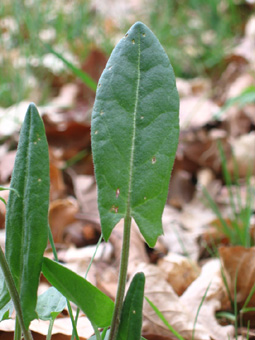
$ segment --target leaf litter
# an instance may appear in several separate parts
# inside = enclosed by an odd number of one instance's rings
[[[255,84],[251,74],[255,71],[254,56],[254,16],[247,24],[243,39],[226,60],[226,66],[217,84],[207,79],[185,80],[177,79],[181,100],[181,135],[167,202],[162,219],[164,232],[153,249],[148,250],[133,223],[129,270],[130,280],[136,272],[143,270],[146,276],[145,294],[158,308],[174,328],[186,339],[208,339],[220,340],[234,339],[234,326],[229,322],[216,320],[216,311],[231,311],[231,304],[221,272],[225,273],[231,299],[235,299],[235,288],[238,308],[242,308],[255,282],[254,247],[232,246],[229,240],[222,232],[220,222],[205,201],[200,188],[205,186],[217,204],[224,219],[230,223],[234,218],[228,191],[223,178],[217,142],[221,141],[226,157],[226,164],[230,174],[234,177],[237,165],[240,180],[238,184],[242,192],[247,192],[245,178],[251,167],[250,178],[253,189],[255,172],[254,103],[242,105],[235,103],[219,115],[220,110],[228,100],[241,94],[243,90]],[[83,97],[84,87],[78,82],[66,88],[48,105],[41,108],[49,143],[51,167],[50,223],[61,261],[83,276],[95,251],[95,244],[100,234],[100,222],[97,207],[96,188],[90,151],[90,129],[89,122],[92,94]],[[114,299],[117,285],[117,270],[120,256],[122,221],[112,234],[108,244],[102,243],[94,260],[88,279]],[[1,185],[8,186],[13,166],[11,145],[17,143],[16,134],[28,103],[22,102],[17,106],[7,109],[1,109],[1,136],[5,138],[6,149],[1,149],[0,175]],[[145,301],[143,335],[149,339],[172,339],[172,335]],[[71,328],[66,317],[67,311],[63,312],[54,323],[53,334],[58,334],[59,339],[70,339]],[[102,53],[94,50],[83,67],[93,67],[95,80],[97,76],[97,66],[102,67],[106,60]],[[92,335],[93,331],[86,317],[81,316],[78,332],[86,339]],[[47,322],[33,320],[31,328],[35,335],[45,335],[47,331]],[[0,335],[6,336],[13,333],[14,325],[13,319],[0,322]],[[5,207],[1,202],[0,221],[0,243],[4,248],[4,229]],[[251,213],[250,225],[254,245],[254,209]],[[255,294],[252,294],[246,307],[255,307]],[[254,320],[254,314],[244,313],[244,321]],[[255,324],[251,322],[250,337],[254,334]],[[83,150],[87,150],[85,155],[72,159]],[[211,89],[215,87],[215,94],[211,96]],[[48,248],[46,256],[52,256]],[[246,334],[240,326],[240,334]],[[234,182],[233,189],[238,185]],[[219,245],[219,259],[217,253]]]

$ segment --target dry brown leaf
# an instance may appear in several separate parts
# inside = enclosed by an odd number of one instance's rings
[[[233,152],[235,160],[234,162],[232,158],[228,161],[227,167],[228,165],[228,169],[233,175],[236,164],[237,164],[238,168],[239,176],[244,177],[246,177],[250,170],[252,170],[254,175],[255,175],[255,165],[254,167],[255,161],[255,131],[253,131],[249,133],[241,136],[240,137],[235,139],[232,143]]]
[[[145,296],[149,298],[163,314],[171,326],[185,338],[185,339],[190,340],[192,339],[192,333],[194,322],[194,318],[189,313],[186,305],[182,303],[182,302],[173,289],[167,282],[162,275],[162,270],[155,265],[141,264],[137,267],[137,271],[143,271],[146,277],[145,288]],[[162,336],[169,336],[173,335],[155,313],[148,303],[145,300],[143,314],[144,312],[143,332],[148,333],[158,334]],[[198,323],[196,327],[196,335],[194,340],[211,340],[207,329]]]
[[[195,262],[191,260],[186,257],[173,253],[168,253],[168,255],[158,261],[158,267],[162,269],[162,273],[164,277],[167,281],[172,287],[178,296],[182,295],[189,285],[197,278],[201,271],[199,266]]]
[[[159,242],[165,246],[170,252],[188,255],[192,260],[197,260],[199,255],[199,248],[197,242],[198,233],[191,228],[190,229],[183,225],[182,220],[182,213],[175,209],[167,205],[166,205],[163,213],[162,220],[163,227],[164,231],[164,236],[159,236]],[[196,228],[198,225],[196,222]]]
[[[51,228],[53,236],[54,242],[58,243],[62,242],[65,229],[68,225],[69,224],[75,221],[75,216],[79,209],[77,201],[72,197],[69,197],[65,199],[60,199],[52,202],[50,203],[49,216],[49,224]]]
[[[243,305],[251,290],[255,282],[255,247],[249,248],[245,248],[241,246],[234,246],[232,247],[220,247],[219,251],[225,274],[227,278],[230,291],[232,298],[234,298],[235,277],[237,272],[237,280],[236,285],[237,295],[236,297],[238,304]],[[255,306],[255,292],[251,299],[249,306]]]
[[[213,116],[219,111],[219,107],[215,103],[208,99],[201,97],[192,95],[194,96],[182,98],[180,102],[180,125],[181,129],[191,128],[199,128],[205,125],[209,122],[213,120]]]
[[[14,163],[16,155],[16,150],[14,151],[10,151],[1,157],[0,164],[0,182],[2,183],[6,183],[10,181],[11,175],[13,171]]]
[[[222,340],[233,339],[234,331],[234,326],[220,326],[217,322],[215,315],[216,311],[220,310],[221,306],[225,301],[227,297],[226,291],[222,280],[219,260],[215,259],[216,260],[211,260],[202,267],[201,275],[194,281],[191,284],[180,298],[180,300],[186,307],[192,318],[195,318],[200,304],[208,288],[208,290],[205,299],[199,312],[197,322],[205,328],[212,339],[217,340]]]
[[[52,162],[50,162],[50,200],[53,201],[60,198],[64,198],[63,197],[65,193],[66,187],[64,183],[62,171]]]
[[[149,263],[149,258],[146,252],[145,245],[144,241],[137,227],[136,223],[132,220],[131,228],[130,243],[129,259],[128,268],[128,273],[130,274],[134,272],[137,266],[140,262]],[[110,242],[113,243],[116,262],[116,266],[118,266],[120,262],[123,234],[124,224],[124,220],[121,220],[116,226],[112,232],[110,238]]]
[[[64,317],[66,318],[57,318],[54,323],[52,334],[62,334],[68,336],[72,336],[72,326],[70,318]],[[89,320],[85,317],[79,317],[77,327],[78,334],[80,334],[80,338],[85,340],[94,334],[94,331]],[[37,320],[33,320],[30,325],[30,330],[36,333],[42,334],[42,335],[46,336],[48,331],[49,321]],[[9,332],[13,332],[15,327],[15,320],[9,319],[10,320],[5,320],[0,323],[0,331]]]

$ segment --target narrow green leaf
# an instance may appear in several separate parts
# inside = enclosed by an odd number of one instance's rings
[[[9,292],[6,285],[4,275],[1,266],[0,267],[0,312],[3,309],[10,300],[10,297]]]
[[[168,185],[178,143],[179,125],[179,100],[172,68],[167,56],[155,35],[142,22],[136,22],[114,49],[99,82],[92,117],[92,147],[96,178],[98,187],[98,200],[103,236],[108,240],[112,230],[119,220],[130,213],[137,223],[140,230],[149,246],[154,246],[158,236],[163,233],[161,218],[168,191]]]
[[[64,56],[54,50],[50,45],[46,44],[47,49],[54,55],[62,61],[68,68],[88,86],[91,90],[96,91],[96,83],[87,73],[82,70],[78,68],[64,57]]]
[[[41,320],[54,320],[61,311],[65,308],[66,304],[66,299],[56,288],[52,287],[50,287],[50,288],[38,297],[36,309],[38,315]]]
[[[132,281],[126,296],[123,307],[122,311],[120,324],[117,337],[118,340],[124,340],[129,339],[136,340],[140,340],[141,336],[142,322],[142,311],[143,305],[144,291],[145,277],[143,273],[137,273],[134,277]]]
[[[10,318],[14,308],[12,300],[10,300],[4,307],[0,309],[0,322],[2,321]]]
[[[12,190],[10,193],[7,206],[6,225],[6,258],[15,282],[17,290],[20,296],[25,326],[28,328],[29,324],[37,315],[35,311],[37,296],[37,290],[38,286],[43,254],[47,244],[48,230],[49,179],[49,167],[48,146],[43,123],[41,118],[34,104],[30,104],[23,123],[20,135],[20,139],[10,186],[18,192],[19,196]]]
[[[112,300],[89,282],[80,276],[61,265],[44,257],[42,269],[44,275],[51,284],[69,300],[73,302],[86,314],[89,319],[99,327],[107,327],[110,325],[113,312],[114,304]]]
[[[146,296],[145,298],[146,300],[155,312],[157,315],[161,320],[167,327],[176,337],[177,339],[182,340],[186,340],[170,325],[164,316],[159,310],[153,303],[154,302],[150,301]]]
[[[110,329],[108,330],[107,330],[104,340],[108,340],[109,338],[110,333]],[[96,337],[96,335],[94,335],[87,340],[97,340]],[[139,338],[142,340],[147,340],[143,337]],[[132,339],[131,337],[130,339]]]

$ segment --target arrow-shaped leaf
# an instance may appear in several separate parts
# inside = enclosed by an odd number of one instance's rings
[[[36,309],[38,315],[41,320],[54,320],[61,311],[65,308],[66,304],[66,299],[56,288],[52,287],[50,287],[50,288],[38,297]]]
[[[43,122],[35,106],[32,104],[29,105],[21,131],[20,138],[10,187],[16,191],[10,191],[7,207],[6,224],[6,258],[15,282],[17,290],[20,296],[21,304],[25,326],[28,328],[30,321],[38,317],[35,311],[37,296],[37,291],[43,255],[45,249],[47,244],[48,232],[48,215],[49,193],[49,166],[48,147]]]
[[[139,22],[133,26],[115,48],[99,81],[92,117],[92,147],[96,178],[98,186],[98,203],[104,239],[108,240],[112,230],[119,220],[130,214],[135,220],[146,241],[150,246],[154,246],[158,236],[162,233],[162,227],[161,218],[168,191],[168,185],[177,147],[179,129],[178,118],[179,100],[173,71],[167,56],[155,35],[143,24],[143,23]]]

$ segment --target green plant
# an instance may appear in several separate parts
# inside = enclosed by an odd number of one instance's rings
[[[255,242],[250,233],[250,218],[252,217],[255,192],[250,180],[250,173],[247,174],[246,181],[246,199],[244,203],[242,202],[241,189],[239,182],[238,168],[233,155],[235,167],[233,176],[232,177],[227,167],[227,161],[221,144],[219,144],[219,150],[222,167],[223,177],[227,187],[231,210],[232,215],[230,224],[223,216],[217,205],[206,188],[203,188],[203,192],[208,204],[219,220],[220,222],[220,228],[216,223],[216,227],[227,236],[232,245],[242,245],[246,247],[251,247]]]
[[[9,292],[14,303],[18,318],[16,322],[15,339],[20,339],[22,333],[26,340],[31,339],[29,324],[36,316],[37,289],[41,270],[50,283],[62,294],[77,305],[88,317],[95,331],[94,338],[114,340],[130,339],[141,340],[143,295],[145,279],[143,273],[136,273],[124,298],[129,251],[131,221],[133,217],[146,241],[152,248],[162,231],[161,218],[168,191],[168,185],[178,142],[179,125],[178,118],[179,100],[173,71],[167,56],[154,34],[144,24],[137,22],[128,32],[114,50],[99,81],[92,118],[91,136],[95,170],[98,187],[98,201],[103,237],[107,242],[114,227],[120,220],[124,219],[123,243],[117,295],[115,304],[104,294],[86,280],[56,262],[42,257],[49,237],[57,261],[57,256],[48,226],[49,176],[48,150],[43,123],[34,105],[29,106],[21,132],[19,145],[11,185],[19,194],[12,190],[8,201],[6,225],[6,261],[2,251],[0,260],[9,293],[4,284],[1,288],[0,295],[4,299],[1,307],[5,307],[10,298]],[[39,299],[40,303],[48,299],[48,294],[53,294],[55,302],[51,312],[58,313],[62,296],[52,291]],[[53,322],[55,315],[48,310],[42,314]],[[75,331],[75,323],[70,309],[70,314]],[[101,335],[98,328],[104,328]],[[106,330],[111,325],[110,332]],[[77,331],[75,335],[78,340]]]

